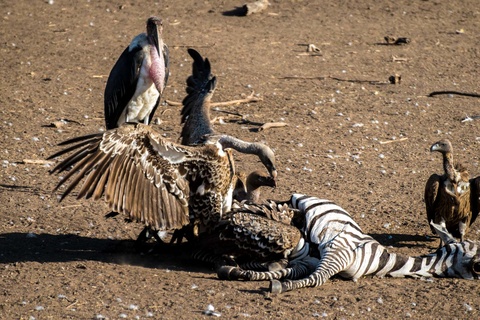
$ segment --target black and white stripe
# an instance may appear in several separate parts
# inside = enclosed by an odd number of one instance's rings
[[[230,270],[230,278],[253,280],[279,279],[283,281],[272,280],[271,291],[278,293],[305,287],[321,286],[331,277],[336,274],[355,281],[361,277],[367,275],[401,277],[451,277],[467,279],[480,279],[480,246],[478,242],[470,241],[456,242],[446,229],[439,229],[437,233],[446,244],[433,253],[424,256],[410,257],[388,252],[386,248],[370,236],[363,233],[358,225],[346,211],[331,201],[299,194],[294,194],[290,200],[289,205],[294,209],[298,209],[304,216],[303,225],[297,226],[301,229],[306,241],[320,258],[314,267],[310,267],[313,260],[301,262],[292,258],[287,268],[271,272],[259,272],[244,270]],[[313,270],[306,275],[308,269]]]

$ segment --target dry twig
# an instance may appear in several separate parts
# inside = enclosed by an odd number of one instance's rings
[[[47,160],[40,159],[23,159],[22,162],[24,164],[38,164],[43,165],[47,164],[52,165],[56,162]]]
[[[300,79],[317,80],[323,80],[327,78],[327,77],[322,76],[312,77],[294,76],[285,76],[283,77],[278,77],[278,79]]]
[[[380,141],[380,144],[387,144],[391,143],[404,141],[408,139],[408,137],[403,137],[405,138],[402,138],[395,140]]]
[[[258,131],[263,131],[271,128],[275,128],[288,126],[288,124],[284,122],[269,122],[265,123],[258,128]]]
[[[408,59],[403,57],[399,57],[392,55],[392,61],[395,62],[401,62],[408,61]]]
[[[438,95],[458,95],[462,96],[475,97],[479,98],[480,96],[480,94],[474,93],[468,93],[456,91],[436,91],[432,92],[427,96],[432,97]]]
[[[246,103],[262,101],[263,99],[259,97],[255,97],[253,91],[250,95],[245,98],[241,99],[227,101],[223,102],[219,102],[211,103],[210,106],[213,107],[220,107],[226,106],[237,105],[242,103]],[[181,102],[177,102],[169,100],[165,100],[167,104],[171,105],[172,106],[181,106],[182,104]]]

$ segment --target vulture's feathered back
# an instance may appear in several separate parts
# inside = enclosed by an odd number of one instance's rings
[[[480,178],[471,179],[465,166],[460,163],[454,161],[452,144],[449,140],[443,139],[432,145],[430,149],[431,152],[436,151],[442,154],[444,173],[441,175],[435,174],[431,175],[426,184],[425,191],[425,199],[428,223],[433,222],[443,226],[454,236],[463,239],[469,227],[477,217],[479,205],[479,188]],[[435,233],[435,229],[430,226],[433,233]]]

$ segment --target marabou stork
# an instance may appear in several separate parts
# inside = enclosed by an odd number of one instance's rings
[[[110,72],[104,95],[104,107],[106,127],[107,130],[115,128],[126,122],[138,122],[149,124],[159,103],[167,83],[169,71],[169,53],[167,45],[163,42],[162,35],[163,28],[162,19],[155,17],[150,17],[147,21],[147,33],[138,34],[123,52]]]

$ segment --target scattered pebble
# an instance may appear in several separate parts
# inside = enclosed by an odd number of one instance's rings
[[[138,310],[138,306],[133,304],[131,304],[127,307],[131,310]]]
[[[207,315],[211,316],[220,317],[221,315],[221,313],[214,311],[214,306],[211,304],[210,304],[206,307],[208,308],[201,313]]]
[[[36,306],[35,309],[37,311],[43,311],[44,309],[44,307],[42,306]]]
[[[473,311],[473,309],[469,304],[465,303],[464,302],[464,306],[467,312],[469,312]]]
[[[377,303],[382,304],[383,304],[383,300],[380,296],[377,300]]]

